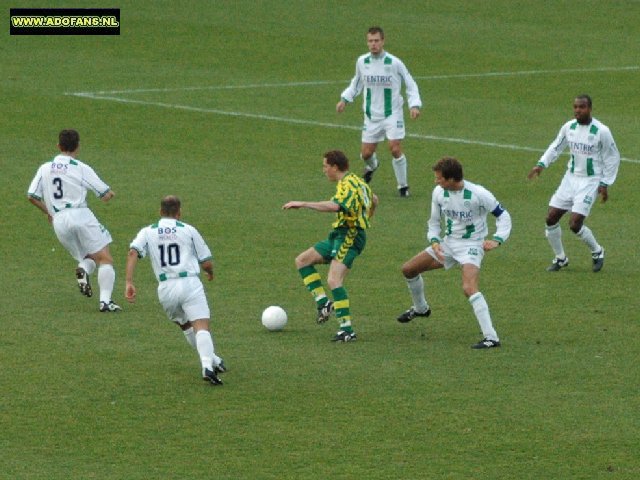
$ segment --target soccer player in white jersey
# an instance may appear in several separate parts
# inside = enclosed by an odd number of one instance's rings
[[[377,144],[383,141],[385,137],[389,140],[389,147],[393,158],[392,162],[399,192],[403,198],[409,195],[407,172],[407,160],[402,150],[401,142],[405,135],[403,108],[404,100],[401,94],[401,87],[404,82],[410,113],[410,118],[414,119],[418,118],[422,104],[417,84],[402,61],[384,50],[384,33],[381,27],[371,27],[367,34],[367,44],[370,52],[357,58],[355,75],[350,84],[341,94],[341,98],[335,107],[338,113],[343,112],[347,104],[353,102],[356,96],[363,92],[364,125],[362,131],[361,157],[365,163],[364,179],[368,184],[379,164],[376,154]]]
[[[529,180],[538,177],[542,171],[556,161],[567,145],[571,151],[567,170],[558,188],[550,200],[546,221],[546,236],[556,257],[546,270],[554,272],[568,266],[569,262],[563,247],[560,220],[567,211],[572,210],[568,226],[590,249],[593,263],[592,270],[598,273],[604,266],[605,249],[598,243],[593,233],[584,223],[596,199],[600,195],[603,203],[608,200],[608,187],[613,184],[616,178],[620,162],[620,155],[609,128],[598,120],[592,117],[592,100],[589,95],[580,95],[574,99],[573,107],[575,119],[567,122],[562,126],[556,139],[548,148],[528,175]]]
[[[459,263],[462,271],[462,288],[473,309],[484,338],[471,347],[477,349],[495,348],[501,346],[499,338],[493,326],[488,306],[483,294],[479,290],[479,276],[481,264],[485,251],[493,250],[506,241],[510,235],[512,222],[510,215],[487,189],[464,179],[462,166],[457,159],[450,157],[443,157],[432,167],[437,186],[433,189],[431,211],[427,235],[431,246],[406,262],[402,267],[402,272],[407,282],[413,302],[413,306],[396,318],[400,323],[407,323],[417,317],[427,317],[432,313],[424,292],[423,272],[443,268],[448,269]],[[489,239],[484,239],[488,234],[487,216],[490,212],[496,218],[496,233]],[[444,239],[442,235],[442,220],[444,220]]]
[[[112,238],[109,232],[97,219],[87,205],[87,192],[91,191],[105,203],[114,197],[114,193],[106,183],[102,181],[91,167],[76,158],[79,151],[79,133],[75,130],[64,130],[59,133],[58,147],[61,153],[52,160],[40,166],[28,189],[28,199],[48,217],[60,242],[77,261],[76,276],[80,291],[84,296],[91,297],[93,293],[89,277],[98,265],[98,280],[100,301],[99,308],[100,312],[117,312],[122,309],[111,300],[115,279],[113,261],[109,248]]]
[[[131,242],[126,265],[126,276],[125,297],[130,303],[135,303],[137,291],[133,281],[134,273],[138,259],[149,255],[154,274],[159,283],[157,292],[159,300],[169,319],[181,328],[187,341],[199,353],[202,369],[202,378],[214,385],[222,385],[218,375],[226,370],[222,359],[215,354],[213,341],[209,327],[210,313],[203,285],[199,277],[201,266],[210,282],[214,278],[213,270],[212,253],[197,229],[190,225],[181,221],[181,203],[177,196],[167,196],[161,200],[160,221],[140,230],[135,239]]]

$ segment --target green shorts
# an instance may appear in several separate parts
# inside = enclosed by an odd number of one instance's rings
[[[363,251],[366,244],[366,235],[365,230],[355,228],[342,227],[332,230],[327,239],[319,242],[314,245],[314,249],[328,262],[335,260],[342,263],[349,268],[351,268],[354,260]]]

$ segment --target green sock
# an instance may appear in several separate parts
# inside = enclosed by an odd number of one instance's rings
[[[354,332],[351,323],[350,304],[346,290],[344,287],[339,287],[332,290],[332,295],[334,299],[334,306],[336,317],[340,323],[340,329],[349,333]]]
[[[311,292],[319,308],[326,304],[328,300],[319,274],[313,266],[306,266],[299,269],[299,272],[307,289]]]

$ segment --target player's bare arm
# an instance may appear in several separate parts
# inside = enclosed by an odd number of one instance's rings
[[[213,264],[211,260],[207,260],[207,261],[201,263],[201,267],[206,274],[209,281],[213,280],[214,276],[213,268]]]
[[[291,201],[282,206],[283,209],[293,209],[306,208],[319,211],[328,212],[337,212],[339,209],[339,205],[332,201],[309,202],[305,201]]]
[[[129,303],[135,303],[136,299],[136,290],[135,286],[133,282],[133,277],[135,269],[138,259],[138,252],[134,249],[130,249],[127,257],[125,279],[125,297]]]
[[[373,217],[375,211],[378,205],[379,201],[378,196],[375,194],[373,194],[371,207],[369,210],[369,218]]]
[[[28,199],[29,201],[46,215],[47,215],[49,221],[51,224],[52,218],[48,211],[44,202],[33,197],[29,196]]]
[[[531,170],[528,174],[527,177],[530,181],[531,180],[536,177],[539,177],[542,171],[543,171],[543,167],[536,165]]]

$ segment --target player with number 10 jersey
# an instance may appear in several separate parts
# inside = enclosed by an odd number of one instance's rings
[[[174,218],[163,217],[156,223],[142,229],[131,243],[130,248],[135,249],[138,253],[139,258],[149,256],[156,279],[161,282],[171,279],[185,277],[199,277],[201,263],[211,259],[212,255],[210,250],[203,238],[196,228]]]

